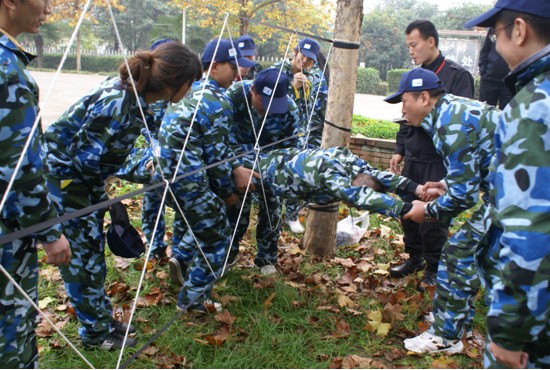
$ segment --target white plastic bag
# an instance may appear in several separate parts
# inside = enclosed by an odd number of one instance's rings
[[[336,241],[336,246],[348,246],[356,244],[360,241],[364,234],[367,230],[369,226],[369,211],[355,217],[349,216],[345,218],[338,222],[337,226]],[[359,222],[361,224],[358,226]]]

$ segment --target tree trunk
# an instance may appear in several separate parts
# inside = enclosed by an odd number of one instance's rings
[[[81,71],[81,49],[80,34],[80,30],[77,34],[76,41],[76,69],[77,71]]]
[[[358,48],[351,48],[334,47],[332,51],[331,76],[329,88],[326,117],[325,121],[330,122],[344,129],[351,129],[352,122],[354,95],[357,75],[358,59]],[[338,211],[331,212],[317,211],[312,207],[307,218],[306,230],[304,238],[304,246],[316,256],[321,257],[334,255],[335,245],[336,226],[338,221]],[[338,0],[335,26],[334,39],[342,41],[346,45],[359,45],[361,24],[363,16],[363,0]],[[323,132],[322,147],[327,148],[337,146],[349,146],[350,132],[339,129],[325,124]]]
[[[42,69],[43,65],[44,45],[44,40],[42,35],[38,33],[34,37],[35,44],[37,56],[37,67]]]

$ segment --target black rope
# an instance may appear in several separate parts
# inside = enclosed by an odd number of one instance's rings
[[[329,121],[325,119],[324,123],[330,126],[345,132],[347,132],[351,133],[352,131],[352,129],[351,128],[347,128],[336,125],[336,124]]]
[[[333,40],[333,47],[336,48],[347,49],[351,50],[355,50],[360,48],[360,43],[358,42],[349,41],[341,40]]]
[[[41,231],[59,223],[91,213],[100,209],[106,208],[113,204],[121,201],[144,193],[165,186],[165,182],[161,181],[141,188],[137,190],[92,205],[79,210],[68,213],[60,216],[13,232],[0,237],[0,245],[10,242]],[[175,182],[197,173],[243,157],[256,151],[253,149],[220,161],[211,164],[184,174],[177,176],[174,181]],[[281,143],[287,140],[293,139],[304,135],[302,132],[276,141],[259,148],[262,151],[273,146]],[[319,129],[319,126],[312,131]]]
[[[310,204],[309,203],[308,208],[315,211],[329,213],[334,213],[338,211],[340,202],[335,202],[337,203],[332,203],[324,205],[314,204]]]

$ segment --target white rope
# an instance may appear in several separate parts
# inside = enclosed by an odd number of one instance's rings
[[[84,6],[82,12],[73,32],[47,92],[44,99],[40,102],[40,107],[27,140],[22,150],[4,194],[0,203],[0,213],[4,207],[17,175],[25,158],[26,154],[37,128],[41,123],[42,112],[44,107],[48,101],[51,93],[68,55],[77,35],[83,21],[86,13],[90,6],[92,0],[88,0]],[[51,321],[40,309],[28,295],[24,291],[20,286],[8,273],[0,263],[0,267],[5,276],[13,283],[17,290],[21,292],[25,298],[48,322],[70,347],[84,360],[86,364],[92,368],[95,368],[78,349],[73,344]]]
[[[34,308],[50,325],[69,345],[79,356],[90,368],[95,369],[95,368],[86,358],[72,343],[56,326],[47,316],[36,304],[32,299],[21,287],[12,277],[6,269],[0,263],[0,269],[2,272],[10,281],[15,287]]]

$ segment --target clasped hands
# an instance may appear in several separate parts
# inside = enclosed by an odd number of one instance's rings
[[[424,210],[426,203],[432,201],[437,198],[444,194],[447,190],[446,186],[444,182],[438,181],[440,182],[427,182],[423,185],[419,185],[416,190],[415,195],[421,200],[414,200],[412,203],[412,209],[406,214],[403,217],[404,220],[411,220],[417,223],[422,223],[426,221]]]

